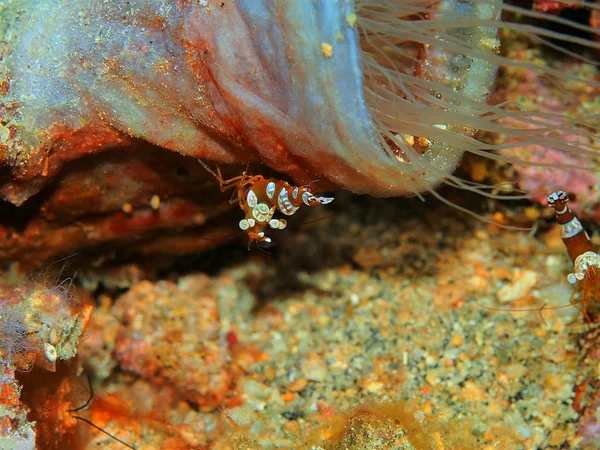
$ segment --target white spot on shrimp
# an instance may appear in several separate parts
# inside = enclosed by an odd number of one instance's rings
[[[310,201],[314,199],[314,197],[309,191],[305,191],[304,193],[303,191],[302,197],[303,203],[308,206],[312,206],[310,204]]]
[[[269,182],[267,185],[266,190],[266,194],[269,199],[271,199],[274,197],[275,193],[276,184],[273,182]]]
[[[272,211],[266,203],[259,203],[253,208],[252,213],[253,217],[255,218],[257,222],[267,222],[271,219],[272,215]]]
[[[311,206],[311,202],[315,202],[323,205],[331,203],[334,199],[333,197],[317,197],[308,191],[307,191],[303,193],[302,198],[303,201],[306,205]]]
[[[279,194],[278,199],[278,207],[280,211],[284,214],[289,216],[294,214],[299,208],[299,207],[293,205],[289,200],[288,193],[286,189],[282,189]]]
[[[323,205],[325,205],[330,203],[335,199],[332,197],[315,197],[314,199],[319,203]]]
[[[253,208],[256,207],[258,203],[258,199],[254,191],[250,189],[248,192],[246,200],[249,207]]]

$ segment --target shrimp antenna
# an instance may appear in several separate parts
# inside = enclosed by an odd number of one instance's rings
[[[55,265],[56,264],[57,264],[64,261],[76,256],[80,253],[77,252],[70,255],[66,256],[51,263],[43,267],[40,271],[41,272],[42,272]],[[62,274],[62,269],[61,272]]]
[[[87,407],[90,403],[94,396],[94,393],[92,385],[90,376],[86,372],[86,377],[87,377],[90,394],[90,396],[88,399],[82,406],[75,408],[67,410],[69,412],[76,412],[81,410]],[[52,412],[57,410],[60,406],[60,403],[59,405],[55,407],[50,409],[46,409],[42,408],[45,412]]]
[[[205,170],[211,174],[212,176],[218,180],[220,180],[220,178],[215,171],[208,166],[205,162],[200,159],[197,159],[198,162],[203,166]]]
[[[588,300],[582,299],[575,302],[571,302],[571,301],[567,304],[555,306],[548,306],[547,302],[543,304],[540,308],[499,308],[485,305],[476,300],[474,300],[476,304],[482,308],[493,311],[506,312],[537,312],[546,326],[547,324],[542,314],[544,310],[549,310],[549,311],[562,309],[571,307],[575,307],[578,310],[577,305],[583,304]],[[572,299],[576,293],[575,291],[571,297]]]
[[[94,396],[94,392],[92,383],[91,378],[87,372],[86,374],[90,395],[86,402],[82,405],[76,408],[70,409],[69,408],[68,412],[77,412],[87,408],[91,402]]]
[[[90,421],[90,420],[77,415],[72,415],[73,418],[80,420],[95,428],[128,448],[129,448],[133,450],[137,450],[137,448],[127,443],[116,436],[103,429],[97,425]]]
[[[137,450],[135,447],[127,443],[116,436],[103,429],[89,420],[83,417],[73,414],[72,417],[76,419],[84,422],[112,438],[123,445],[133,450]],[[92,400],[94,396],[93,383],[92,385],[91,377],[86,373],[87,380],[90,393],[89,397],[85,403],[77,408],[70,409],[67,411],[71,413],[80,411],[88,407]]]

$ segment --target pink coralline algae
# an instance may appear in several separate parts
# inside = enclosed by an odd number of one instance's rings
[[[599,416],[600,406],[600,394],[596,393],[592,399],[590,405],[586,408],[584,413],[579,422],[578,429],[578,434],[581,438],[581,445],[585,448],[593,448],[600,440],[600,420]]]
[[[545,205],[547,193],[565,186],[570,192],[575,193],[571,207],[585,218],[600,221],[600,154],[598,150],[599,143],[597,135],[589,135],[564,128],[562,118],[567,117],[574,123],[583,120],[586,114],[598,114],[600,110],[600,87],[598,83],[600,76],[593,65],[570,59],[560,63],[560,69],[576,78],[589,80],[589,84],[567,83],[568,89],[549,81],[534,71],[521,68],[515,68],[507,71],[501,75],[497,94],[502,100],[526,106],[534,100],[538,102],[539,115],[531,117],[539,124],[528,123],[512,118],[501,119],[501,123],[505,126],[516,130],[516,135],[542,124],[547,127],[546,136],[551,137],[558,137],[576,147],[595,149],[596,153],[588,151],[565,153],[552,146],[551,141],[540,139],[539,143],[532,143],[525,147],[507,149],[500,152],[506,157],[524,162],[513,166],[519,177],[519,186],[531,195],[540,204]],[[514,41],[507,49],[512,58],[526,63],[541,58],[540,49],[528,48],[525,42]],[[499,139],[504,143],[514,142],[515,138],[506,133]],[[510,34],[504,38],[510,39]]]

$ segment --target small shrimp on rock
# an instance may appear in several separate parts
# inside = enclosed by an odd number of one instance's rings
[[[277,210],[287,216],[291,216],[304,204],[308,206],[324,205],[332,202],[335,198],[316,196],[309,186],[296,187],[284,181],[273,178],[266,178],[260,175],[250,175],[244,172],[240,175],[225,181],[218,166],[215,173],[202,159],[197,161],[212,175],[216,178],[219,183],[222,193],[231,189],[236,189],[230,203],[240,202],[240,208],[245,212],[245,218],[239,222],[239,228],[247,233],[249,240],[249,245],[256,241],[260,248],[265,248],[271,245],[272,241],[266,233],[269,228],[283,230],[287,225],[287,221],[282,218],[273,218]]]
[[[287,221],[282,218],[273,218],[277,210],[287,216],[293,215],[303,204],[307,206],[325,205],[333,201],[333,197],[323,197],[314,195],[309,186],[296,187],[286,182],[272,178],[265,178],[261,176],[251,176],[246,180],[241,182],[238,187],[238,194],[241,209],[245,212],[245,218],[239,222],[240,229],[247,232],[250,242],[256,241],[259,245],[271,243],[271,238],[265,234],[268,227],[272,229],[284,229],[287,225]]]
[[[574,271],[567,276],[569,283],[576,284],[581,293],[581,302],[584,308],[584,314],[587,320],[594,322],[600,317],[600,312],[595,304],[600,298],[600,256],[595,250],[589,236],[578,219],[568,206],[569,197],[565,191],[557,191],[549,195],[547,199],[548,205],[554,208],[556,213],[556,220],[560,227],[561,236],[570,257],[574,265]]]

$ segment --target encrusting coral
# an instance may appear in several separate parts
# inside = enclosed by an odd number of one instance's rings
[[[340,413],[329,418],[324,418],[322,427],[315,432],[313,437],[305,448],[329,450],[352,450],[377,448],[384,450],[404,450],[417,449],[446,450],[472,449],[477,447],[477,441],[469,432],[466,423],[454,423],[431,417],[403,402],[395,402],[371,402]]]
[[[31,450],[47,441],[60,442],[64,434],[73,433],[73,421],[68,414],[51,413],[51,408],[44,409],[42,398],[52,396],[52,401],[65,406],[73,385],[78,383],[71,364],[65,372],[65,364],[75,356],[81,335],[87,325],[92,312],[92,306],[84,297],[75,295],[70,279],[59,281],[46,278],[43,274],[30,281],[19,277],[8,282],[11,277],[5,274],[0,282],[0,369],[2,381],[0,392],[0,415],[6,426],[0,426],[0,448]],[[47,389],[51,380],[63,387],[59,390]],[[27,383],[27,377],[37,377],[36,383]],[[49,376],[46,371],[57,372]],[[41,415],[47,419],[39,422]],[[50,425],[50,416],[54,425]],[[49,448],[55,448],[53,443]]]
[[[35,364],[54,372],[57,361],[70,359],[76,354],[79,338],[88,323],[92,310],[91,304],[74,295],[70,278],[57,283],[35,282],[18,282],[9,286],[3,278],[0,288],[0,357],[10,366],[18,370],[29,370]]]

